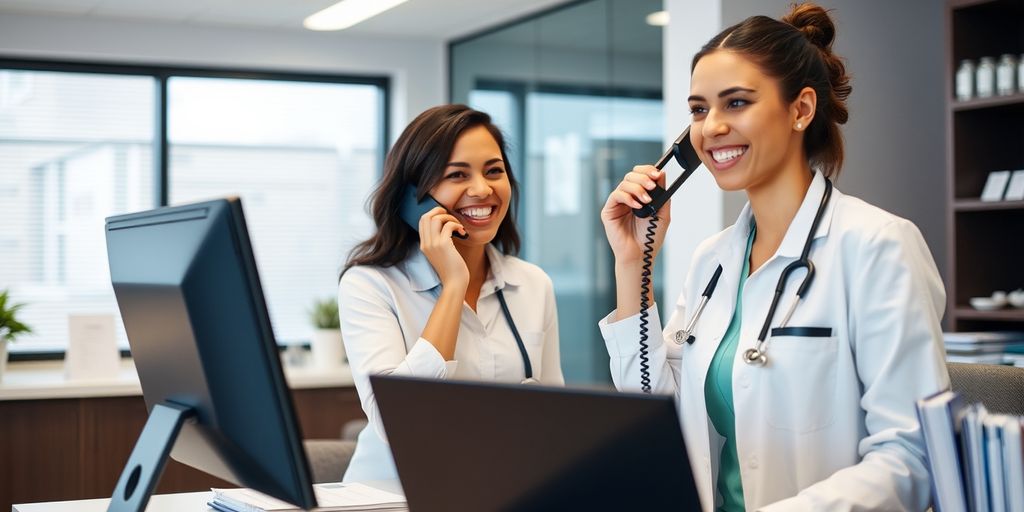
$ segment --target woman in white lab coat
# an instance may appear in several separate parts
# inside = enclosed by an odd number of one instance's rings
[[[914,401],[949,386],[942,350],[940,322],[946,296],[934,262],[917,228],[910,222],[833,189],[812,237],[808,237],[826,189],[826,177],[835,177],[842,163],[843,145],[839,127],[848,117],[845,101],[851,90],[842,62],[831,50],[835,28],[826,10],[803,3],[780,21],[761,16],[749,18],[714,37],[693,59],[689,103],[692,113],[690,141],[721,189],[746,191],[749,201],[734,225],[700,244],[681,292],[659,337],[659,307],[649,308],[652,337],[647,343],[651,388],[678,395],[685,441],[704,510],[923,510],[929,505],[930,489],[923,441]],[[654,166],[636,166],[610,195],[600,215],[616,259],[617,309],[600,322],[610,356],[612,377],[619,390],[641,387],[640,307],[643,248],[650,219],[637,219],[630,210],[650,201],[648,191],[666,179]],[[786,322],[784,318],[806,272],[799,269],[788,279],[760,352],[757,342],[782,271],[801,256],[806,242],[816,271],[812,285]],[[688,341],[685,330],[718,267],[722,273]],[[670,221],[668,204],[661,209],[652,247],[659,249]]]
[[[361,434],[344,479],[350,481],[397,479],[369,378],[374,374],[519,383],[532,382],[562,386],[557,317],[552,282],[540,268],[516,258],[520,242],[513,217],[518,190],[509,165],[502,134],[486,114],[462,105],[442,105],[423,112],[405,129],[387,155],[383,177],[371,200],[371,210],[378,232],[352,250],[339,283],[339,312],[345,345],[355,384],[369,424]],[[399,212],[409,188],[414,186],[420,198],[427,193],[440,204],[421,216],[415,226],[404,222]],[[464,239],[451,237],[454,231],[469,236]]]

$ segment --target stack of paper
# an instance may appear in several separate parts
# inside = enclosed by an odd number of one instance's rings
[[[1024,417],[988,412],[982,404],[962,405],[956,393],[945,391],[919,401],[917,405],[927,449],[936,506],[940,512],[954,512],[970,510],[977,512],[1024,511]]]
[[[1024,332],[1008,331],[995,331],[991,332],[954,332],[943,333],[947,356],[947,361],[954,362],[996,364],[1013,364],[1019,355],[1024,354]]]
[[[401,495],[384,491],[360,483],[327,483],[314,485],[314,492],[319,506],[314,510],[326,512],[376,511],[380,512],[399,511],[407,511],[406,499]],[[210,507],[223,512],[296,512],[301,510],[292,505],[249,489],[242,488],[238,489],[213,489],[214,499],[209,503]]]

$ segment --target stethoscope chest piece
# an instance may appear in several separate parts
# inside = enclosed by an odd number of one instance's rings
[[[760,367],[764,367],[767,361],[766,354],[762,351],[752,347],[744,352],[744,362],[750,365]]]

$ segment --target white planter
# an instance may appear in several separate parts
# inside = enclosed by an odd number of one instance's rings
[[[6,368],[8,355],[7,354],[7,346],[8,342],[5,340],[0,340],[0,381],[2,381],[4,373]]]
[[[311,348],[313,363],[314,367],[325,368],[334,368],[342,365],[345,360],[345,352],[342,339],[341,331],[337,329],[318,329],[313,332],[311,343]]]

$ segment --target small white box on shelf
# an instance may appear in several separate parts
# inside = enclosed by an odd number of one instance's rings
[[[1005,193],[1004,200],[1011,201],[1017,201],[1024,200],[1024,170],[1017,170],[1013,172]]]
[[[990,172],[986,181],[981,197],[981,201],[993,202],[1002,200],[1010,178],[1011,171],[1005,170]]]

